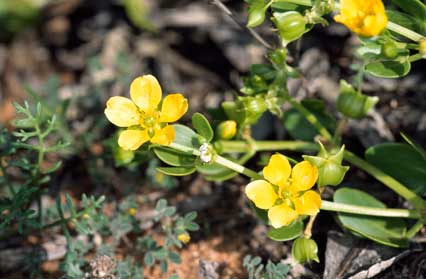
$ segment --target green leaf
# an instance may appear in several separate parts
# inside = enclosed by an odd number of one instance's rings
[[[206,118],[205,116],[200,113],[194,113],[192,117],[192,123],[196,131],[203,137],[204,137],[207,142],[209,142],[213,139],[214,135],[213,129],[212,128],[209,122]]]
[[[152,253],[151,252],[147,252],[144,257],[144,261],[145,265],[150,266],[151,266],[155,263],[155,259]]]
[[[179,124],[175,124],[173,125],[172,125],[175,131],[175,136],[174,143],[176,143],[184,146],[189,147],[196,149],[199,149],[200,146],[199,137],[193,130],[183,125]]]
[[[404,11],[420,19],[420,20],[424,20],[426,17],[426,7],[421,1],[417,0],[391,0],[391,2],[398,6]]]
[[[395,78],[402,77],[406,75],[410,72],[411,66],[410,62],[406,61],[402,62],[396,61],[375,61],[377,62],[372,62],[367,64],[365,67],[365,71],[376,77],[391,78]]]
[[[316,128],[311,125],[305,118],[302,114],[295,109],[291,109],[285,113],[283,122],[285,127],[291,136],[292,138],[302,140],[308,141],[312,141],[317,134],[318,134]],[[322,124],[331,132],[335,131],[336,125],[336,121],[334,117],[329,114],[326,110],[325,105],[322,101],[316,100],[306,100],[301,103],[305,106],[306,110],[307,109],[315,115],[321,124]]]
[[[156,170],[164,174],[174,176],[184,176],[189,175],[196,171],[196,168],[194,167],[157,167]]]
[[[270,239],[277,241],[288,241],[296,238],[300,236],[303,231],[304,225],[303,227],[303,223],[300,219],[287,226],[276,229],[271,229],[267,234]]]
[[[363,236],[379,243],[393,247],[406,247],[408,244],[408,239],[404,237],[406,230],[406,224],[402,219],[396,218],[390,218],[344,213],[338,213],[338,219],[343,226],[356,234]],[[368,194],[360,190],[348,188],[341,188],[334,193],[334,201],[340,203],[364,206],[380,208],[386,208],[385,204]]]
[[[410,137],[407,135],[403,133],[401,133],[401,135],[408,144],[412,147],[426,160],[426,150],[416,142]]]
[[[193,167],[195,163],[195,156],[190,155],[165,147],[157,147],[153,148],[154,152],[161,161],[172,166],[179,167]]]
[[[367,161],[374,165],[389,175],[401,182],[419,195],[426,196],[426,159],[410,145],[399,143],[384,143],[369,148],[365,153]]]
[[[255,214],[257,218],[261,220],[263,223],[268,224],[269,224],[268,214],[267,210],[257,208],[254,204],[253,202],[249,201],[249,203],[250,207]]]
[[[180,255],[175,252],[171,251],[170,251],[168,256],[170,261],[174,263],[179,264],[182,262]]]

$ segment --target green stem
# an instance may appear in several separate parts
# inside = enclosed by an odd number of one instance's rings
[[[313,114],[308,110],[300,103],[296,100],[290,97],[286,99],[290,104],[302,114],[303,114],[307,121],[314,126],[325,140],[330,141],[332,140],[332,136],[326,128],[322,125],[314,114]]]
[[[13,186],[10,182],[8,175],[6,172],[6,168],[4,165],[3,167],[2,158],[0,158],[0,170],[2,173],[5,183],[7,186],[9,190],[12,197],[14,197],[16,196],[16,192]]]
[[[417,42],[424,37],[422,35],[411,30],[388,20],[387,29],[399,34],[413,41]]]
[[[357,156],[351,152],[346,150],[344,154],[344,159],[349,162],[361,169],[362,169],[371,175],[408,201],[418,209],[424,209],[425,205],[423,199],[396,180],[371,164]]]
[[[408,60],[410,63],[423,59],[423,55],[419,53],[412,55],[408,58]]]
[[[256,151],[283,150],[292,150],[297,151],[301,150],[310,151],[317,151],[319,146],[315,143],[306,142],[302,141],[254,141],[250,144],[246,142],[242,141],[215,141],[215,146],[224,153],[234,153],[232,152],[240,153],[244,153],[248,151]]]
[[[376,208],[363,206],[359,206],[347,204],[326,201],[322,201],[321,209],[323,210],[340,212],[358,214],[374,216],[391,217],[407,218],[418,219],[420,216],[417,210],[400,209],[380,208]]]
[[[419,230],[423,227],[423,223],[422,220],[417,221],[408,231],[407,230],[406,236],[409,240],[410,239],[416,235]]]
[[[306,6],[312,6],[313,4],[314,3],[310,0],[286,0],[282,1],[279,2],[283,2],[290,3],[294,4]],[[277,0],[273,0],[272,2],[277,2]]]
[[[399,209],[392,209],[376,208],[344,204],[327,201],[322,201],[321,209],[324,210],[341,212],[365,215],[376,216],[394,217],[405,218],[419,218],[419,212],[415,210]],[[221,156],[218,155],[213,158],[213,162],[221,165],[253,179],[264,179],[263,177],[254,171],[247,168],[241,165],[231,161]],[[197,156],[201,155],[199,151],[195,149],[178,144],[172,143],[169,147],[177,150]]]
[[[219,155],[215,155],[213,159],[214,162],[235,171],[236,172],[243,174],[253,179],[263,179],[263,177],[254,171],[247,168],[241,165],[231,161]],[[169,147],[176,149],[183,152],[190,153],[193,155],[198,156],[200,155],[200,151],[176,143],[172,143]]]

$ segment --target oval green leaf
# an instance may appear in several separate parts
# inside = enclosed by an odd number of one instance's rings
[[[176,124],[172,125],[175,131],[175,136],[174,143],[176,143],[184,146],[189,147],[196,149],[200,148],[199,136],[191,129],[183,125],[179,124]]]
[[[161,161],[172,166],[179,167],[190,167],[194,166],[195,162],[195,156],[190,155],[165,147],[156,147],[152,149],[154,152]]]
[[[370,73],[372,75],[377,77],[390,78],[395,78],[402,77],[406,75],[410,72],[411,66],[411,64],[407,61],[403,62],[395,61],[375,61],[377,62],[372,62],[366,65],[365,68],[366,72]]]
[[[418,194],[426,197],[426,159],[410,145],[399,143],[385,143],[383,144],[376,145],[367,149],[365,154],[367,161],[402,183]]]
[[[195,172],[196,171],[195,167],[157,167],[156,170],[164,174],[172,176],[184,176],[189,175]]]
[[[390,218],[344,213],[339,213],[337,216],[341,224],[356,235],[360,235],[382,244],[394,247],[405,247],[409,244],[407,238],[405,238],[406,226],[405,222],[401,219],[397,218]],[[334,193],[334,201],[340,203],[372,207],[381,208],[387,208],[383,203],[372,196],[360,190],[348,188],[341,188]]]
[[[288,241],[294,239],[298,237],[302,234],[304,226],[303,227],[303,223],[300,219],[287,226],[276,229],[271,229],[267,234],[270,239],[277,241]]]
[[[205,116],[200,113],[194,113],[192,117],[192,123],[196,131],[208,142],[209,142],[213,139],[214,133],[212,128],[209,122],[206,118]]]

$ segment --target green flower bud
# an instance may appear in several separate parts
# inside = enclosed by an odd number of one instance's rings
[[[374,107],[374,105],[378,102],[379,98],[377,97],[372,97],[362,94],[362,92],[356,90],[349,84],[343,80],[341,80],[340,85],[340,94],[337,100],[337,107],[338,111],[348,117],[356,119],[360,119],[366,116],[370,109]]]
[[[419,53],[424,57],[426,57],[426,38],[423,38],[419,40]]]
[[[239,111],[243,111],[244,113],[244,124],[253,124],[257,122],[258,120],[267,109],[267,105],[265,101],[263,96],[259,96],[253,97],[249,96],[251,97],[242,97],[238,100],[237,105],[237,112]]]
[[[132,162],[135,156],[135,151],[130,150],[126,150],[120,147],[117,143],[117,141],[115,141],[115,143],[113,146],[113,155],[116,167],[117,166],[123,166],[128,164]]]
[[[248,27],[252,28],[260,25],[264,22],[265,18],[265,14],[266,10],[265,7],[261,6],[257,7],[256,5],[256,7],[252,7],[249,11],[248,21],[247,26]]]
[[[273,21],[277,28],[284,45],[301,37],[305,33],[306,29],[306,19],[299,13],[294,11],[284,12],[285,13],[277,12],[273,13],[272,21]]]
[[[318,252],[318,248],[316,242],[312,239],[308,239],[304,237],[300,237],[293,242],[292,251],[292,257],[300,263],[303,264],[307,262],[314,261],[319,262],[319,259],[317,254]]]
[[[344,151],[344,144],[338,152],[333,152],[329,153],[320,142],[320,150],[317,156],[304,156],[302,157],[318,168],[318,175],[317,186],[321,187],[329,185],[330,186],[336,186],[340,184],[343,180],[346,173],[350,167],[341,165],[343,159]]]
[[[393,59],[397,57],[398,55],[398,49],[394,41],[389,40],[384,43],[381,48],[381,51],[384,56],[389,59]]]
[[[220,139],[228,140],[233,138],[236,135],[237,131],[237,124],[236,122],[232,120],[230,120],[222,122],[218,125],[216,133]]]

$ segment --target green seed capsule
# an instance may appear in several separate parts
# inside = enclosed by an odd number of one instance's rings
[[[292,255],[295,260],[302,264],[307,262],[314,261],[319,262],[319,259],[317,254],[318,252],[318,248],[316,242],[312,239],[308,239],[304,237],[300,237],[293,242],[292,251]]]
[[[328,186],[336,186],[340,184],[343,180],[346,173],[349,169],[349,166],[342,166],[342,162],[344,153],[344,144],[338,152],[328,152],[320,142],[320,152],[315,156],[309,156],[305,155],[302,157],[318,168],[318,177],[317,184],[319,187]]]
[[[392,59],[396,58],[398,55],[398,49],[396,45],[393,41],[386,41],[382,46],[381,51],[383,55],[387,58]]]
[[[366,116],[371,108],[379,101],[378,97],[371,97],[363,94],[359,91],[355,90],[351,85],[342,80],[340,84],[340,94],[337,100],[337,107],[338,111],[348,117],[356,119],[360,119]]]
[[[293,11],[281,13],[277,12],[273,13],[273,17],[272,20],[275,24],[284,43],[286,44],[299,38],[303,35],[306,30],[306,20],[300,13]]]

